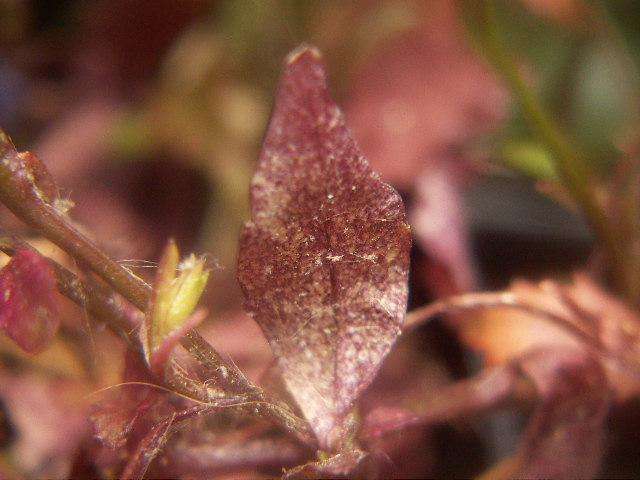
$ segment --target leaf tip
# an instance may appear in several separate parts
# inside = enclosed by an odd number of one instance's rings
[[[310,44],[303,43],[291,52],[288,55],[286,59],[286,65],[289,66],[293,65],[301,59],[305,57],[309,57],[315,61],[322,61],[322,55],[318,48]]]

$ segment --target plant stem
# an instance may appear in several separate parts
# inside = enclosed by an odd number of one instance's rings
[[[255,402],[255,407],[263,417],[271,419],[276,424],[281,426],[284,431],[294,435],[303,443],[310,446],[316,447],[316,440],[307,423],[296,415],[287,407],[282,406],[267,397],[264,391],[249,381],[235,365],[225,362],[215,350],[194,330],[190,330],[181,340],[181,344],[194,355],[218,383],[226,386],[230,393],[238,395],[246,395],[248,400]]]
[[[124,296],[143,312],[147,309],[150,287],[135,277],[101,251],[98,247],[74,228],[63,215],[54,208],[53,201],[49,202],[37,183],[37,176],[43,172],[34,172],[33,163],[28,163],[26,154],[19,154],[4,132],[0,131],[0,150],[1,154],[0,169],[0,201],[12,211],[19,219],[55,244],[111,285],[115,291]],[[28,157],[31,162],[40,162],[35,157]]]
[[[37,158],[29,153],[18,153],[6,134],[0,128],[0,200],[22,221],[58,246],[101,278],[117,292],[144,313],[148,310],[152,291],[149,285],[120,266],[69,224],[66,216],[55,209],[55,184]],[[261,389],[248,380],[236,366],[228,362],[195,330],[190,330],[181,340],[182,346],[201,362],[221,387],[240,397],[256,403],[256,407],[261,414],[308,445],[315,445],[315,439],[306,421],[298,417],[288,409],[268,400]],[[132,324],[113,303],[113,298],[108,294],[102,295],[63,267],[52,261],[56,274],[59,291],[100,319],[104,319],[111,328],[124,335],[132,345],[141,349],[141,342],[137,335],[132,334],[138,326]],[[24,246],[17,240],[6,237],[0,240],[0,249],[11,255],[17,246]]]
[[[604,209],[597,199],[597,186],[583,161],[583,157],[572,143],[562,132],[560,127],[550,117],[526,83],[506,50],[498,32],[495,19],[494,0],[481,0],[479,4],[479,29],[489,56],[501,76],[515,97],[532,129],[553,155],[556,169],[564,185],[572,196],[585,217],[606,256],[617,292],[627,295],[627,272],[619,242],[610,226]]]

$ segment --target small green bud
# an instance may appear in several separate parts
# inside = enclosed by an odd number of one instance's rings
[[[208,280],[209,271],[204,268],[205,260],[192,254],[184,261],[178,265],[179,253],[175,243],[172,239],[166,247],[161,259],[155,285],[155,294],[149,317],[150,321],[149,328],[149,349],[152,354],[162,343],[165,337],[181,326],[193,312]]]

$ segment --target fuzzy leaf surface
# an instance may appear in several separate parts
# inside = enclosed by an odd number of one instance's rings
[[[289,55],[258,165],[251,183],[251,221],[246,223],[241,235],[238,274],[246,299],[246,307],[262,328],[277,358],[287,386],[317,435],[321,448],[331,449],[355,400],[372,379],[399,334],[406,308],[410,234],[400,195],[374,173],[347,129],[343,115],[327,92],[324,67],[317,50],[301,47]]]

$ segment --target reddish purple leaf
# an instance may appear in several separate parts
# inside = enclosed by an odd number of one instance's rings
[[[36,353],[43,350],[49,343],[55,334],[59,324],[58,310],[59,297],[56,287],[55,274],[50,263],[34,251],[27,248],[19,248],[6,266],[0,270],[0,328],[24,350],[31,353]]]
[[[126,444],[135,428],[139,428],[141,418],[156,404],[162,402],[163,392],[148,386],[154,383],[154,379],[145,361],[138,351],[128,349],[125,355],[125,361],[123,371],[123,385],[117,387],[110,398],[93,405],[91,413],[88,418],[93,426],[94,437],[111,450],[122,447]],[[130,381],[133,385],[127,385]]]
[[[208,410],[211,411],[211,406],[200,404],[175,412],[155,425],[140,442],[129,458],[120,478],[144,478],[146,472],[153,459],[157,456],[164,446],[171,435],[177,432],[178,428],[186,421],[198,416]]]
[[[324,68],[318,51],[302,46],[289,56],[269,127],[251,187],[252,221],[245,225],[241,238],[238,276],[246,298],[246,306],[263,330],[275,354],[287,385],[318,437],[322,449],[340,448],[334,443],[354,402],[376,373],[380,364],[399,334],[406,307],[410,241],[410,234],[400,196],[373,172],[348,131],[343,115],[328,94]]]
[[[519,362],[523,373],[532,380],[537,390],[540,402],[531,419],[516,452],[515,461],[512,465],[517,466],[515,471],[509,472],[508,477],[531,478],[592,478],[596,476],[604,450],[605,422],[611,399],[606,373],[598,360],[582,350],[569,348],[562,350],[549,348],[534,351]]]
[[[411,410],[394,407],[377,407],[368,413],[359,437],[368,438],[387,435],[414,426],[426,426],[485,413],[535,390],[537,403],[513,455],[484,473],[481,478],[592,478],[596,475],[604,451],[603,446],[606,416],[609,409],[611,394],[606,373],[600,361],[583,349],[567,347],[561,349],[553,347],[534,350],[505,364],[483,371],[470,379],[452,384],[417,402]]]
[[[93,411],[89,417],[89,421],[93,424],[94,432],[94,437],[104,445],[112,449],[123,447],[126,443],[134,427],[143,414],[145,414],[152,402],[154,391],[148,399],[144,400],[137,404],[133,404],[129,398],[119,398],[118,400],[102,402],[93,406]],[[141,389],[145,387],[135,386]]]

